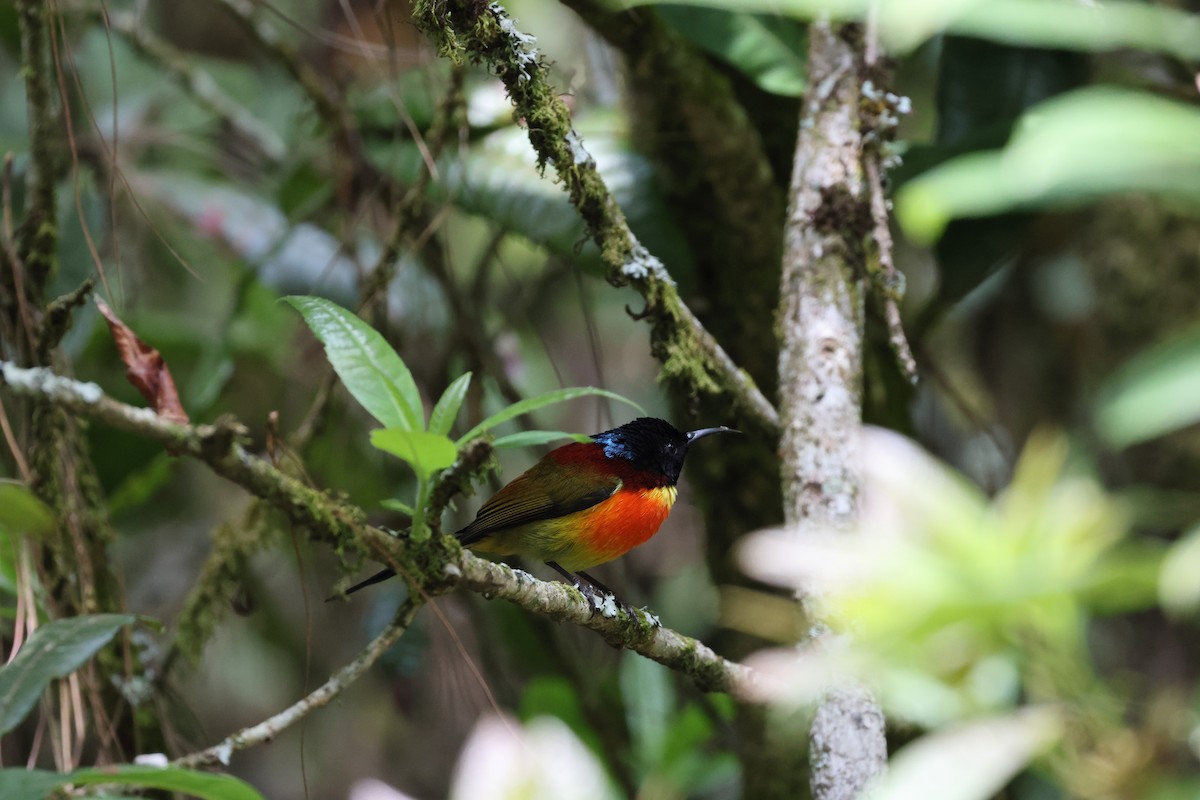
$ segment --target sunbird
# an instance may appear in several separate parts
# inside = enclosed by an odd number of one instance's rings
[[[714,427],[685,432],[658,418],[640,418],[590,437],[591,441],[572,443],[556,448],[497,492],[479,510],[474,520],[455,534],[461,545],[477,552],[501,556],[519,555],[545,562],[595,603],[594,589],[616,595],[584,570],[615,559],[648,540],[657,532],[677,499],[677,482],[690,445],[711,434],[739,432],[726,427]],[[347,594],[395,575],[390,567],[349,588]]]

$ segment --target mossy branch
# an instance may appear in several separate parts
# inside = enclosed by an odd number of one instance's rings
[[[662,374],[665,379],[683,382],[692,392],[725,393],[734,399],[748,418],[770,433],[779,433],[778,414],[748,375],[740,369],[682,301],[664,265],[638,241],[600,175],[595,162],[571,124],[570,113],[549,80],[546,67],[534,46],[534,38],[521,32],[500,5],[478,3],[473,0],[419,0],[414,4],[413,19],[438,45],[440,54],[457,62],[465,60],[486,63],[504,84],[518,116],[523,119],[540,168],[552,165],[586,227],[587,235],[596,243],[614,285],[632,285],[646,299],[646,315],[653,319],[652,350],[663,363]]]
[[[228,418],[211,425],[183,425],[163,419],[151,410],[122,404],[105,395],[97,385],[63,377],[43,368],[25,368],[0,360],[0,383],[16,394],[37,398],[75,415],[92,418],[119,429],[156,440],[178,454],[205,462],[213,471],[273,505],[295,523],[309,528],[313,536],[372,553],[410,583],[411,596],[430,597],[460,588],[508,600],[532,612],[587,627],[602,635],[611,645],[632,650],[691,677],[703,690],[728,692],[738,696],[759,696],[756,685],[764,678],[746,666],[727,661],[699,641],[660,626],[644,611],[632,617],[624,612],[599,613],[577,589],[560,583],[539,581],[522,572],[487,561],[461,549],[452,537],[442,536],[419,544],[366,524],[363,512],[310,488],[244,449],[244,428]],[[491,448],[475,442],[460,451],[460,462],[478,462]],[[454,494],[450,486],[435,491],[430,515],[435,517]]]

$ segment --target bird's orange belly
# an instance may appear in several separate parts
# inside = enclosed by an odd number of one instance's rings
[[[540,521],[497,533],[471,546],[475,550],[503,555],[520,554],[534,557],[542,561],[554,561],[568,571],[575,572],[613,560],[652,537],[669,514],[677,495],[675,486],[647,489],[622,489],[609,498],[588,509],[562,517]]]

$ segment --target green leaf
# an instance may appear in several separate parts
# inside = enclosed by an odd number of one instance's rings
[[[517,234],[538,246],[567,257],[594,274],[602,274],[605,268],[598,249],[586,236],[584,224],[560,186],[543,178],[524,127],[510,126],[483,136],[465,151],[445,155],[437,164],[442,178],[429,184],[429,200],[436,205],[450,204],[466,213],[481,216],[501,229]],[[623,122],[611,115],[594,113],[571,120],[636,235],[649,250],[684,274],[693,259],[684,236],[668,211],[657,184],[654,165],[631,145]],[[426,169],[424,154],[411,142],[368,144],[368,153],[374,161],[407,185]]]
[[[414,508],[408,504],[396,499],[389,498],[381,501],[381,507],[404,514],[410,517],[414,516]]]
[[[447,387],[431,412],[429,423],[429,432],[437,434],[448,435],[454,423],[465,397],[471,381],[472,374],[468,372],[455,380]]]
[[[566,439],[570,439],[579,442],[586,442],[591,441],[591,437],[586,435],[555,431],[546,431],[537,430],[515,433],[497,438],[491,445],[496,449],[536,446]]]
[[[1160,345],[1136,358],[1110,379],[1099,393],[1096,414],[1096,424],[1102,436],[1113,446],[1123,447],[1163,435],[1200,420],[1200,330],[1196,330],[1176,340]]]
[[[0,527],[12,533],[36,536],[44,535],[54,528],[55,521],[54,515],[47,506],[34,496],[26,486],[16,482],[0,480]]]
[[[112,638],[121,627],[134,621],[133,615],[99,614],[56,620],[39,627],[21,649],[14,660],[0,669],[0,734],[10,731],[20,723],[32,708],[52,679],[65,677],[79,667]],[[8,797],[1,791],[0,796]]]
[[[577,387],[552,391],[511,405],[481,422],[456,441],[457,445],[461,446],[482,433],[502,423],[522,415],[547,406],[584,396],[600,396],[619,401],[635,408],[642,414],[646,413],[638,404],[613,392],[593,387]]]
[[[683,4],[747,12],[780,13],[805,18],[820,16],[841,20],[862,19],[873,9],[875,24],[887,52],[902,55],[942,31],[1028,46],[1096,51],[1137,48],[1170,54],[1189,60],[1200,56],[1200,21],[1195,15],[1130,0],[1110,0],[1102,4],[1067,2],[1057,0],[677,0]],[[626,7],[646,4],[643,0],[625,1]]]
[[[669,25],[704,50],[735,67],[766,92],[790,97],[801,97],[806,87],[806,36],[804,28],[794,20],[773,15],[745,13],[724,9],[663,5],[659,13]]]
[[[370,439],[373,446],[398,457],[410,464],[422,480],[435,473],[452,465],[457,457],[457,447],[447,436],[419,431],[413,431],[395,428],[372,431]]]
[[[1200,607],[1200,582],[1196,579],[1200,571],[1200,526],[1197,526],[1171,546],[1162,564],[1158,585],[1159,599],[1164,609],[1170,613],[1179,615],[1194,614]]]
[[[897,217],[910,237],[926,243],[939,237],[951,218],[991,216],[1011,210],[1039,206],[1081,203],[1107,194],[1147,191],[1200,203],[1200,109],[1143,93],[1106,87],[1093,87],[1065,94],[1035,106],[1023,116],[1004,150],[969,154],[948,161],[908,182],[896,194]]]
[[[0,769],[0,796],[8,800],[42,800],[54,790],[67,785],[110,785],[145,787],[183,793],[204,800],[264,800],[252,786],[232,776],[191,770],[175,767],[160,767],[126,764],[78,769],[72,772],[64,773],[16,768]]]
[[[1010,715],[978,721],[927,735],[902,748],[891,761],[888,771],[868,794],[871,800],[989,800],[1033,758],[1046,749],[1061,736],[1062,723],[1057,712],[1046,708],[1028,708]]]
[[[522,690],[519,705],[519,715],[521,720],[526,723],[543,716],[553,716],[568,725],[574,734],[596,754],[605,754],[603,742],[589,723],[580,698],[580,690],[577,684],[559,675],[542,675],[531,678]]]
[[[424,410],[417,387],[406,365],[381,335],[352,313],[325,299],[305,296],[291,296],[283,298],[299,311],[317,338],[323,343],[330,363],[354,398],[385,427],[412,430],[424,430]]]

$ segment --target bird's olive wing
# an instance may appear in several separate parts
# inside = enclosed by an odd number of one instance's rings
[[[462,544],[469,545],[493,533],[538,521],[560,517],[590,508],[613,495],[622,486],[619,478],[576,468],[566,468],[552,461],[544,460],[509,483],[487,501],[479,511],[475,520],[456,534]]]

